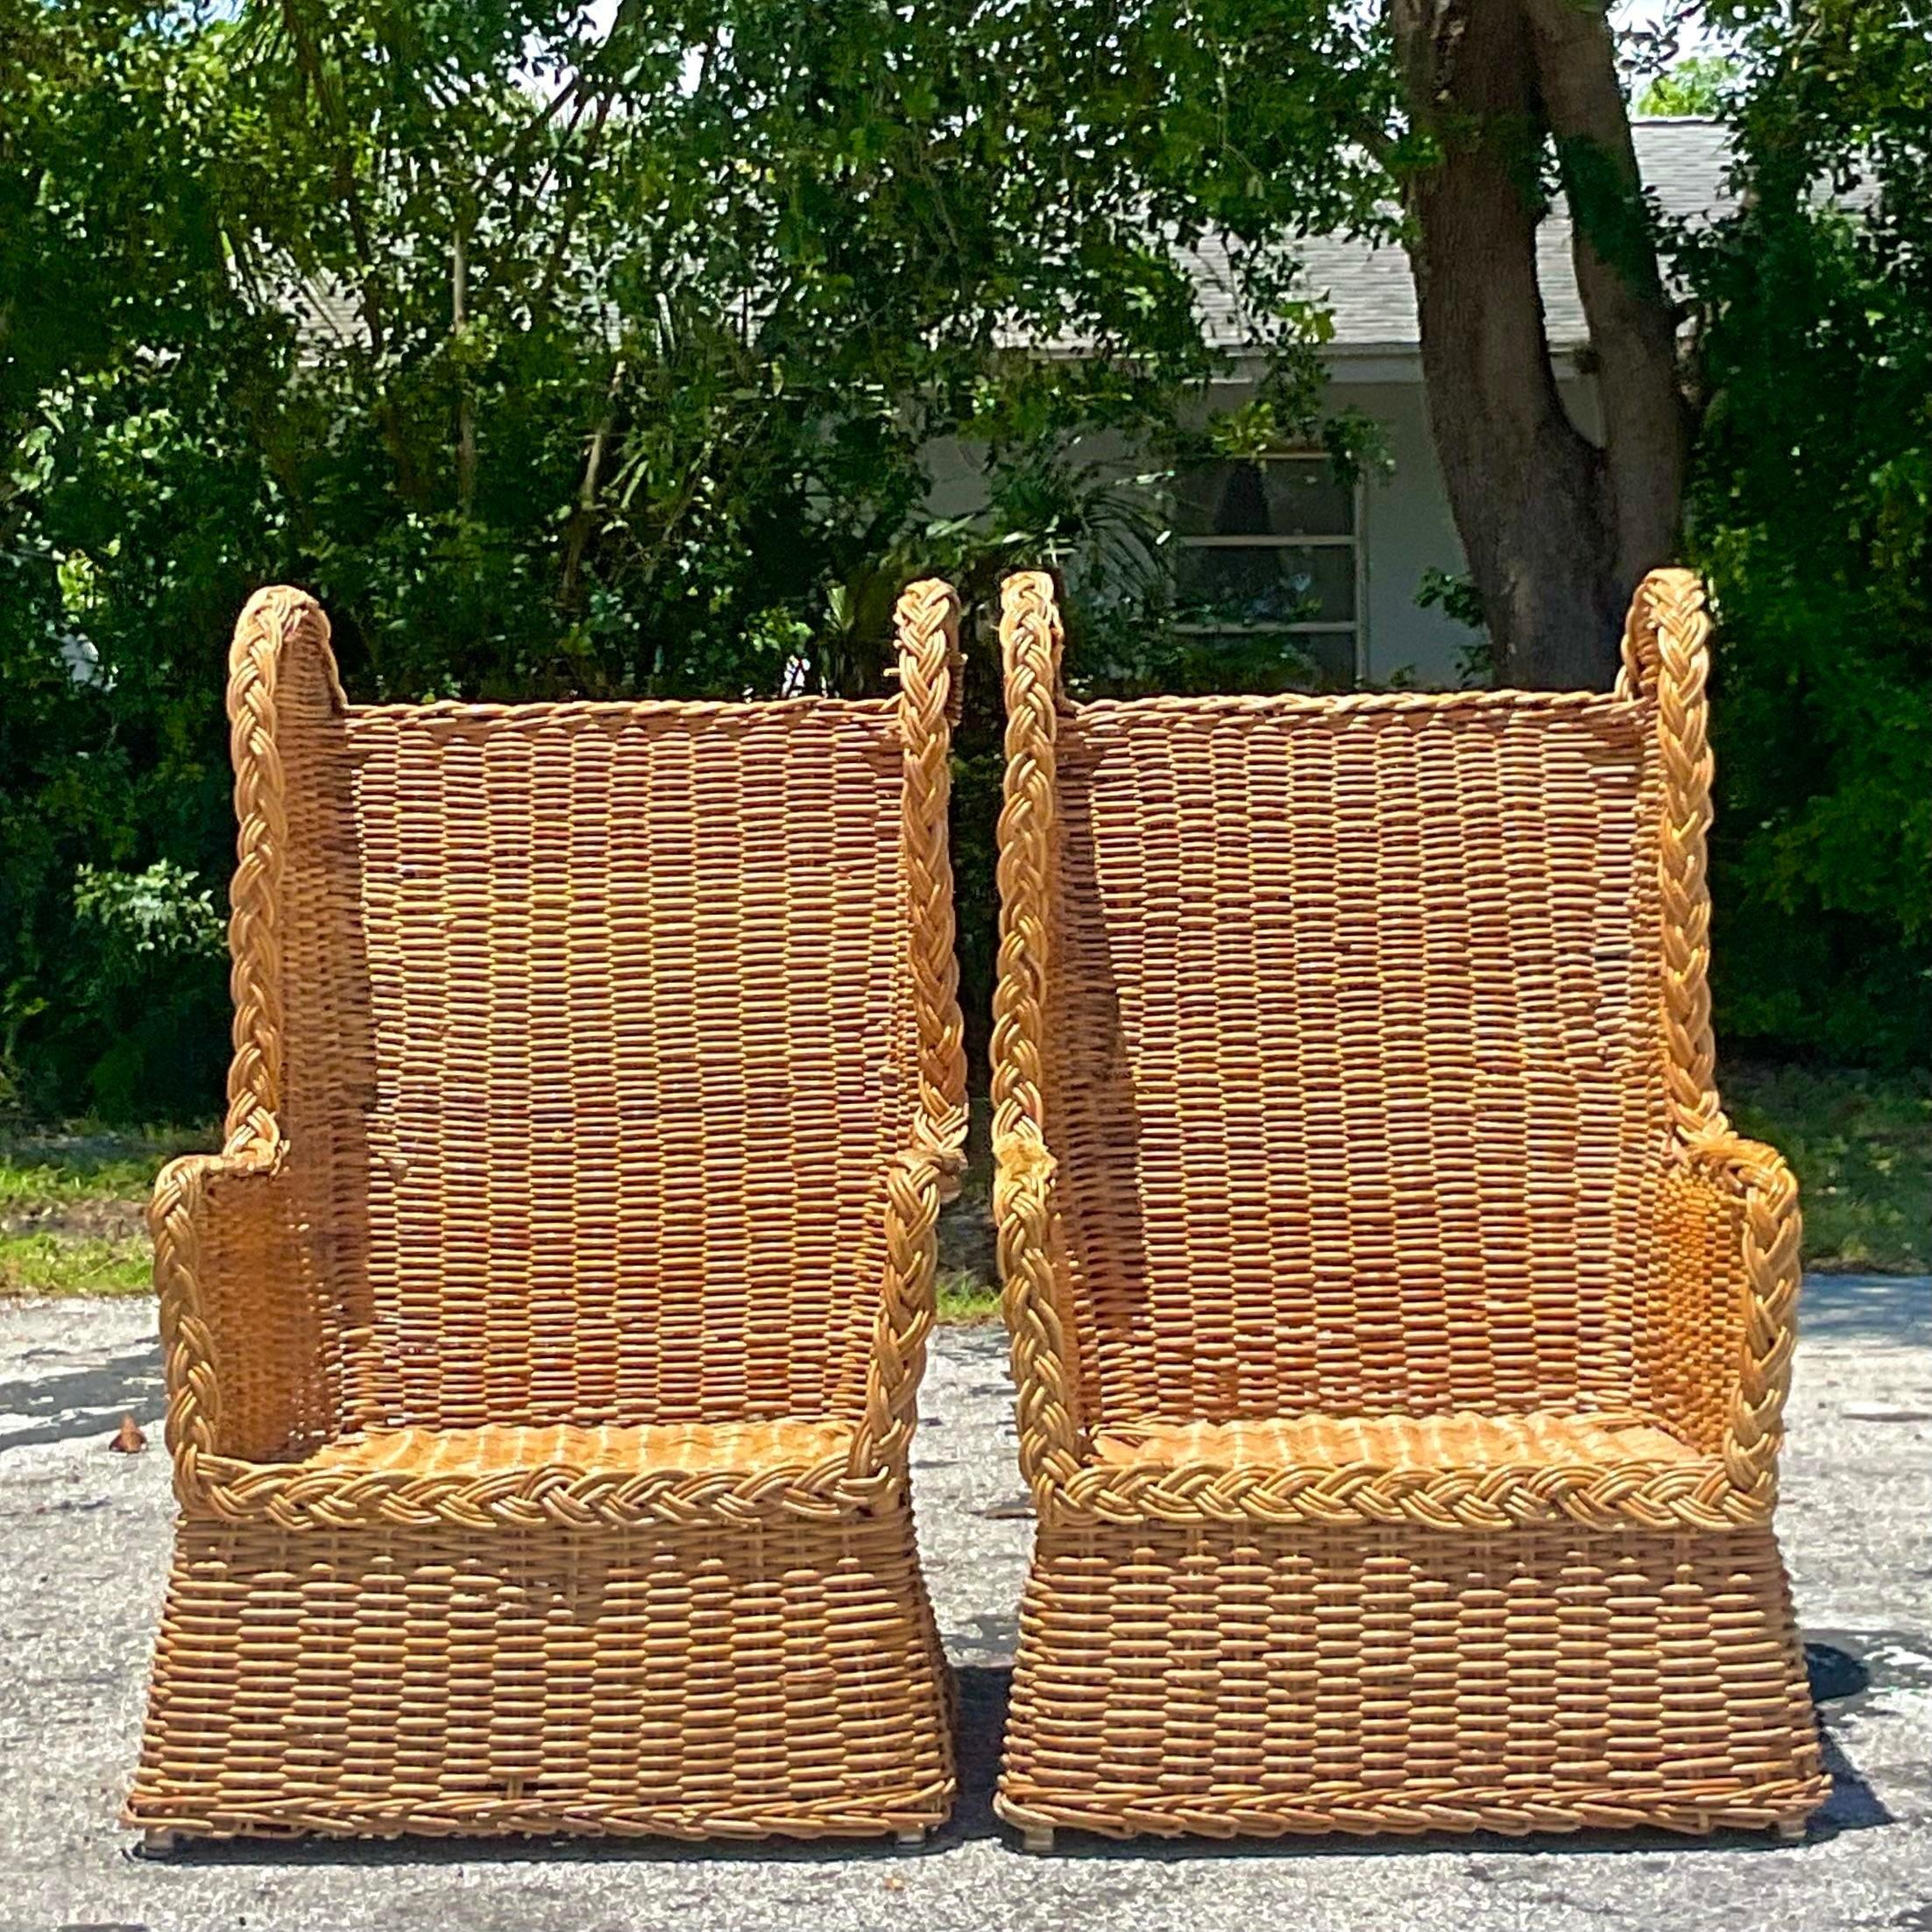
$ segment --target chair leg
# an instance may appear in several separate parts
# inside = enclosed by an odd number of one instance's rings
[[[1051,1854],[1055,1844],[1055,1829],[1050,1826],[1030,1826],[1022,1829],[1022,1846],[1026,1852],[1036,1854]]]
[[[895,1844],[898,1848],[909,1850],[916,1849],[924,1845],[928,1836],[928,1827],[906,1827],[898,1829],[895,1833]]]
[[[1772,1828],[1777,1839],[1787,1844],[1801,1843],[1807,1836],[1807,1822],[1802,1820],[1783,1820]]]
[[[138,1849],[143,1858],[166,1859],[174,1855],[180,1845],[179,1835],[172,1829],[156,1828],[144,1830]]]

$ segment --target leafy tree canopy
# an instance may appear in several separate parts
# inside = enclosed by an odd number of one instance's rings
[[[1932,999],[1932,9],[1922,0],[1808,0],[1797,13],[1766,7],[1749,27],[1735,112],[1743,201],[1735,216],[1688,247],[1683,264],[1696,297],[1702,429],[1688,502],[1688,546],[1716,586],[1723,616],[1718,747],[1726,810],[1718,825],[1718,988],[1733,1032],[1854,1055],[1925,1061]]]
[[[1738,63],[1724,56],[1693,55],[1676,62],[1669,70],[1651,81],[1638,97],[1638,112],[1645,117],[1717,117],[1725,109],[1728,88],[1739,77]]]
[[[1077,660],[1140,685],[1215,674],[1164,644],[1150,492],[1093,469],[1079,440],[1106,431],[1146,450],[1149,473],[1208,436],[1182,430],[1223,361],[1202,338],[1185,253],[1212,230],[1232,239],[1235,297],[1263,352],[1260,392],[1213,437],[1224,450],[1323,434],[1345,464],[1371,454],[1359,425],[1326,420],[1318,357],[1327,321],[1291,280],[1299,237],[1334,230],[1418,237],[1411,190],[1468,143],[1464,121],[1412,112],[1395,21],[1330,0],[626,1],[611,10],[562,0],[0,0],[0,1078],[31,1108],[206,1112],[222,1049],[222,984],[206,929],[229,839],[219,640],[253,584],[294,577],[329,603],[351,689],[364,697],[878,689],[891,594],[914,569],[948,568],[979,586],[1008,561],[1078,563]],[[1803,919],[1902,964],[1923,908],[1871,852],[1846,856],[1922,762],[1923,657],[1865,639],[1924,633],[1924,65],[1895,56],[1926,0],[1752,0],[1727,103],[1757,195],[1744,224],[1691,248],[1709,421],[1692,488],[1693,534],[1732,615],[1730,856],[1774,934]],[[989,924],[983,796],[994,693],[982,676],[968,727],[961,835],[966,946],[983,973]],[[1590,149],[1525,143],[1511,180],[1530,201],[1591,183]],[[1819,999],[1736,990],[1736,1010],[1766,1037],[1823,1037]],[[942,522],[927,507],[935,449],[980,472],[989,512]],[[1825,216],[1801,184],[1856,168],[1881,187],[1860,223]],[[1613,168],[1596,202],[1606,260],[1652,230]],[[1860,781],[1850,750],[1883,728],[1891,763]],[[1812,761],[1801,786],[1767,750],[1782,729]]]

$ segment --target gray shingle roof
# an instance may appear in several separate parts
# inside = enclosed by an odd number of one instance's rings
[[[1406,258],[1399,245],[1315,236],[1297,245],[1303,266],[1299,285],[1311,298],[1325,298],[1334,317],[1334,350],[1412,349],[1419,338],[1413,287]],[[1709,120],[1667,118],[1635,122],[1632,131],[1644,184],[1667,216],[1693,222],[1722,212],[1733,202],[1724,182],[1730,154],[1726,130]],[[1587,327],[1571,265],[1571,225],[1560,199],[1538,233],[1539,267],[1553,348],[1575,347],[1587,341]],[[1211,338],[1221,348],[1239,349],[1253,338],[1233,296],[1226,253],[1210,246],[1200,250],[1196,264],[1203,315]]]

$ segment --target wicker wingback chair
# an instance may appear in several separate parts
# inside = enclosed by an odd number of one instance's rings
[[[1003,613],[1008,761],[999,859],[1003,922],[994,1041],[997,1200],[1023,1462],[1038,1511],[998,1808],[1038,1846],[1061,1824],[1110,1833],[1522,1830],[1616,1825],[1797,1827],[1826,1789],[1771,1519],[1799,1269],[1796,1193],[1776,1154],[1733,1136],[1713,1087],[1708,994],[1706,616],[1695,579],[1664,571],[1638,592],[1615,693],[1482,692],[1065,703],[1051,584],[1037,574],[1008,581]]]
[[[929,581],[898,606],[900,691],[891,701],[348,705],[319,608],[300,591],[258,594],[237,628],[229,687],[240,832],[231,931],[236,1042],[225,1151],[167,1167],[152,1207],[180,1525],[130,1820],[158,1834],[541,1832],[914,1836],[947,1815],[953,1788],[947,1675],[911,1538],[907,1457],[933,1302],[936,1214],[956,1175],[966,1122],[946,835],[949,705],[958,643],[952,592]]]

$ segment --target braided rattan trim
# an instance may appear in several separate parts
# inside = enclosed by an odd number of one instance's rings
[[[1043,1508],[1078,1475],[1089,1445],[1079,1413],[1079,1377],[1071,1313],[1059,1288],[1053,1200],[1053,1163],[1047,1150],[1044,1073],[1044,1005],[1051,955],[1051,874],[1056,803],[1055,745],[1063,632],[1050,577],[1037,571],[1015,574],[1002,586],[1001,628],[1007,711],[1005,789],[998,830],[1001,934],[990,1053],[999,1251],[1017,1398],[1020,1465]]]
[[[898,713],[906,774],[902,838],[910,938],[910,956],[920,1039],[920,1128],[940,1162],[956,1166],[962,1157],[966,1129],[966,1071],[948,834],[952,718],[956,715],[960,662],[958,598],[950,585],[938,579],[923,579],[906,589],[896,607],[899,686]]]
[[[221,1418],[221,1386],[215,1369],[213,1338],[202,1313],[200,1292],[200,1228],[209,1181],[219,1173],[265,1176],[279,1156],[279,1144],[263,1139],[229,1157],[190,1156],[172,1160],[160,1171],[148,1208],[168,1406],[167,1437],[173,1454],[175,1493],[184,1509],[200,1501],[207,1490],[202,1463],[216,1453]]]
[[[201,1460],[202,1511],[234,1523],[263,1517],[284,1529],[342,1529],[382,1525],[421,1531],[448,1525],[472,1531],[615,1528],[647,1522],[669,1525],[754,1524],[780,1515],[830,1522],[890,1504],[896,1490],[892,1472],[854,1477],[844,1455],[810,1465],[767,1465],[754,1470],[709,1473],[651,1469],[628,1476],[561,1465],[513,1469],[492,1476],[422,1476],[379,1469],[355,1473],[210,1456]]]
[[[1713,766],[1707,730],[1709,620],[1703,586],[1688,570],[1654,570],[1640,584],[1633,598],[1624,633],[1617,694],[1654,701],[1664,789],[1659,854],[1664,973],[1663,995],[1670,1103],[1679,1132],[1687,1139],[1728,1130],[1714,1084],[1715,1051],[1708,983],[1710,911],[1707,864]]]
[[[1760,1525],[1770,1518],[1772,1498],[1736,1488],[1724,1462],[1646,1462],[1635,1460],[1607,1468],[1599,1463],[1521,1465],[1433,1470],[1396,1469],[1365,1464],[1331,1468],[1111,1466],[1082,1467],[1056,1491],[1054,1506],[1088,1519],[1121,1525],[1157,1522],[1178,1526],[1203,1523],[1307,1524],[1335,1528],[1366,1523],[1453,1531],[1495,1531],[1565,1521],[1596,1530],[1628,1526],[1713,1532]]]
[[[221,1393],[211,1333],[202,1314],[199,1291],[200,1224],[209,1183],[218,1176],[265,1176],[278,1170],[284,1152],[279,1119],[283,1065],[280,895],[287,832],[286,781],[277,735],[277,691],[287,649],[308,648],[325,664],[332,701],[344,705],[329,645],[328,620],[312,597],[288,586],[274,586],[251,596],[237,621],[231,645],[227,696],[238,830],[229,931],[234,1015],[224,1152],[219,1157],[190,1156],[169,1163],[159,1173],[148,1210],[169,1403],[168,1437],[173,1454],[175,1490],[184,1507],[206,1499],[209,1485],[202,1466],[219,1441]]]
[[[282,864],[288,835],[285,777],[277,734],[277,690],[287,650],[311,649],[327,664],[332,697],[343,702],[329,648],[329,622],[313,598],[285,585],[259,591],[249,599],[237,623],[230,651],[228,699],[238,834],[230,926],[234,1053],[228,1085],[227,1148],[232,1154],[251,1143],[276,1145],[283,1059],[279,916]]]
[[[1743,1200],[1742,1240],[1746,1296],[1744,1348],[1723,1459],[1731,1484],[1767,1518],[1775,1500],[1777,1462],[1794,1341],[1801,1228],[1795,1180],[1774,1150],[1737,1138],[1722,1108],[1715,1082],[1715,1049],[1709,987],[1710,906],[1707,861],[1714,764],[1708,735],[1710,620],[1704,586],[1689,570],[1660,569],[1647,575],[1634,594],[1624,633],[1617,695],[1655,701],[1663,795],[1659,855],[1666,1074],[1674,1122],[1687,1160],[1715,1189]]]
[[[1773,1149],[1723,1134],[1695,1143],[1686,1152],[1692,1171],[1720,1193],[1742,1198],[1741,1241],[1744,1281],[1743,1352],[1722,1456],[1730,1483],[1768,1519],[1777,1500],[1777,1462],[1783,1440],[1783,1412],[1789,1392],[1801,1275],[1801,1221],[1796,1184],[1789,1167]]]
[[[963,1024],[959,1010],[948,830],[951,717],[959,663],[958,598],[945,582],[925,578],[909,587],[897,604],[899,711],[905,775],[901,836],[909,935],[909,954],[920,1047],[917,1146],[889,1167],[886,1178],[886,1271],[867,1379],[864,1420],[853,1444],[851,1468],[855,1479],[887,1471],[903,1482],[931,1328],[936,1315],[937,1224],[941,1202],[956,1192],[967,1124]]]

